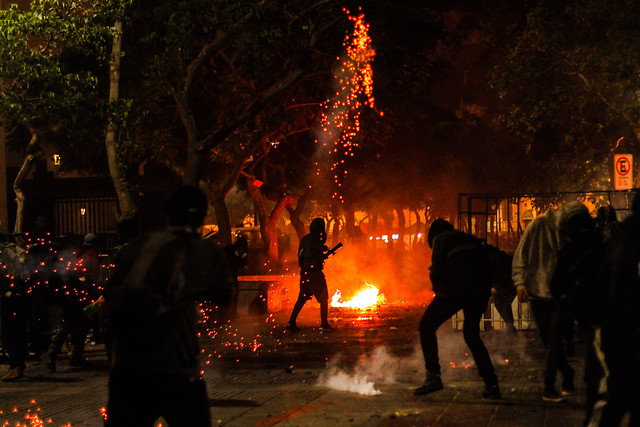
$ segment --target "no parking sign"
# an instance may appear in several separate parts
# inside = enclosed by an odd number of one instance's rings
[[[614,186],[615,190],[628,190],[633,188],[632,159],[632,154],[620,154],[618,155],[614,155],[614,172],[615,170]]]

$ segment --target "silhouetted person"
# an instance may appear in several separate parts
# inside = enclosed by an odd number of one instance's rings
[[[485,243],[485,247],[490,261],[493,287],[492,292],[492,296],[495,307],[505,323],[507,333],[512,334],[516,334],[512,304],[516,296],[516,292],[511,274],[513,257],[496,247]]]
[[[600,391],[602,399],[595,404],[589,426],[619,426],[626,414],[630,415],[629,426],[640,425],[640,339],[640,316],[638,312],[640,305],[640,194],[636,189],[630,215],[620,224],[620,229],[605,242],[599,279],[601,287],[600,309],[602,310],[600,328],[596,328],[594,343],[598,354],[602,355],[604,378]]]
[[[27,334],[30,306],[30,300],[27,287],[23,277],[26,246],[26,241],[23,235],[14,235],[14,241],[5,246],[3,254],[7,277],[2,282],[3,286],[0,304],[2,317],[0,321],[2,328],[2,341],[8,355],[9,363],[9,371],[2,377],[2,381],[14,381],[23,378],[28,354],[28,339]]]
[[[233,283],[224,253],[210,241],[203,240],[198,232],[207,211],[207,201],[203,193],[195,187],[181,187],[170,195],[166,208],[170,224],[166,231],[148,233],[137,238],[122,247],[115,260],[115,268],[104,295],[112,338],[108,404],[105,426],[152,426],[161,415],[170,426],[211,427],[210,407],[199,361],[201,351],[198,339],[196,301],[208,300],[222,306],[230,301]]]
[[[248,262],[248,239],[243,235],[238,235],[232,244],[224,247],[223,249],[227,258],[234,281],[233,295],[231,303],[226,306],[221,310],[223,320],[230,320],[235,318],[237,314],[237,308],[240,289],[239,287],[238,276],[241,270],[247,266]]]
[[[328,292],[326,280],[323,271],[325,261],[327,257],[328,248],[325,243],[327,238],[324,219],[320,218],[314,218],[310,225],[310,232],[300,240],[298,251],[298,263],[300,267],[300,289],[298,297],[291,314],[289,321],[286,326],[290,331],[295,332],[299,331],[296,321],[299,314],[305,303],[313,297],[320,303],[321,321],[321,328],[325,330],[332,329],[328,322]]]
[[[553,298],[551,293],[550,284],[557,262],[560,243],[557,226],[560,214],[550,209],[543,215],[536,217],[525,230],[514,255],[513,264],[513,278],[519,301],[529,301],[538,332],[545,350],[545,362],[542,397],[544,401],[560,402],[573,392],[574,371],[568,363],[563,343],[564,319],[564,313],[558,300]],[[555,385],[558,369],[563,375],[561,392],[557,391]]]
[[[595,319],[601,300],[598,296],[596,288],[600,286],[597,282],[598,268],[602,258],[602,244],[603,236],[586,207],[579,202],[572,202],[565,205],[563,209],[568,210],[570,215],[561,216],[559,229],[564,241],[558,253],[558,261],[551,280],[550,287],[552,294],[567,317],[567,324],[573,333],[573,321],[577,321],[585,346],[585,372],[584,377],[586,389],[585,411],[586,419],[590,419],[594,404],[597,398],[602,371],[593,346]],[[564,209],[573,206],[573,209]]]
[[[428,242],[432,250],[432,261],[430,269],[430,277],[435,295],[422,317],[419,324],[420,340],[425,362],[426,374],[425,384],[414,391],[417,396],[434,392],[443,388],[438,352],[438,345],[436,331],[442,324],[460,310],[464,313],[463,333],[464,339],[472,354],[479,372],[485,384],[485,388],[482,394],[484,398],[500,399],[501,395],[498,384],[498,380],[487,349],[481,339],[479,322],[487,307],[491,291],[491,275],[490,262],[485,249],[480,240],[469,234],[454,230],[453,225],[443,219],[437,219],[431,224],[428,234]]]

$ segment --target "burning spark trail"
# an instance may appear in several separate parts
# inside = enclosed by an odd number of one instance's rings
[[[325,101],[321,121],[322,134],[319,139],[322,144],[323,155],[328,155],[331,164],[329,174],[334,181],[335,187],[332,198],[344,202],[341,189],[343,181],[348,174],[348,159],[354,156],[359,143],[354,140],[360,130],[360,117],[362,106],[368,106],[374,109],[373,85],[373,73],[371,64],[375,56],[375,51],[372,47],[370,38],[368,34],[369,26],[364,20],[364,13],[353,17],[347,9],[343,10],[354,24],[354,32],[346,36],[343,45],[347,51],[343,58],[338,58],[340,65],[339,69],[334,78],[337,88],[334,98]],[[316,161],[317,175],[320,175],[321,165]]]

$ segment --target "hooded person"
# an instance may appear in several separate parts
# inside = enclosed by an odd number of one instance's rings
[[[183,425],[207,427],[211,425],[210,403],[201,373],[197,302],[210,301],[220,306],[230,302],[232,295],[233,281],[225,255],[213,242],[203,239],[198,231],[206,214],[208,203],[203,193],[195,187],[185,186],[173,192],[166,205],[169,224],[166,230],[147,233],[136,238],[121,248],[116,257],[114,270],[105,290],[105,302],[111,338],[111,367],[109,379],[109,394],[105,426],[153,426],[159,417],[163,417],[169,425]]]
[[[426,379],[423,385],[413,392],[417,395],[425,395],[442,389],[441,370],[438,353],[437,328],[459,311],[463,311],[464,316],[463,333],[464,339],[471,352],[485,387],[482,393],[483,398],[500,399],[501,395],[496,374],[487,349],[480,337],[479,325],[481,317],[485,311],[490,297],[492,281],[490,263],[486,250],[479,239],[469,234],[455,230],[452,224],[440,217],[433,222],[428,233],[428,243],[432,250],[432,257],[430,269],[430,276],[433,291],[435,295],[422,317],[419,324],[420,342],[426,367]]]
[[[628,425],[633,426],[640,425],[640,390],[638,386],[640,379],[640,316],[638,312],[640,301],[640,190],[634,190],[635,195],[631,207],[630,215],[620,224],[619,230],[604,242],[598,277],[599,313],[594,335],[594,347],[602,365],[603,380],[600,384],[599,399],[595,404],[588,426],[620,426],[625,418],[629,416]]]
[[[514,254],[512,269],[512,276],[519,300],[523,302],[529,301],[534,320],[545,351],[545,360],[542,399],[549,402],[561,402],[574,391],[574,371],[568,362],[564,346],[562,342],[565,318],[562,301],[552,296],[551,283],[558,260],[558,255],[561,245],[566,239],[565,225],[568,217],[583,209],[580,202],[565,205],[561,211],[549,210],[543,215],[537,217],[527,226]],[[562,374],[563,378],[560,392],[557,391],[555,384],[558,369]]]
[[[291,314],[289,321],[286,326],[289,331],[296,332],[300,331],[297,325],[297,318],[305,303],[313,297],[320,303],[321,321],[321,329],[326,330],[332,329],[328,322],[328,292],[326,280],[323,270],[328,251],[326,244],[327,237],[324,219],[320,218],[314,218],[311,223],[309,228],[310,232],[301,239],[298,248],[298,262],[300,269],[300,289],[298,297]]]

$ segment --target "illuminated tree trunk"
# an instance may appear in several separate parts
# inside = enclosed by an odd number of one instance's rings
[[[24,181],[29,173],[33,168],[35,161],[43,156],[43,151],[39,145],[37,132],[31,130],[31,138],[26,150],[27,154],[20,170],[13,183],[13,188],[16,198],[17,209],[16,214],[16,218],[14,228],[14,233],[19,233],[23,232],[24,214],[24,207],[26,199],[23,188]]]
[[[229,214],[225,199],[225,194],[221,192],[215,192],[211,198],[216,216],[218,227],[218,233],[220,237],[220,243],[223,247],[231,244],[233,238],[231,234],[232,228]]]
[[[299,241],[306,233],[306,228],[305,224],[301,221],[300,216],[303,210],[310,195],[310,191],[306,191],[303,195],[299,197],[295,208],[291,205],[287,207],[292,225],[296,231],[297,236]]]
[[[280,216],[285,209],[293,204],[293,197],[284,193],[279,199],[270,214],[268,211],[265,200],[259,188],[252,183],[249,178],[247,184],[248,191],[254,202],[257,208],[262,238],[266,249],[269,260],[275,263],[279,263],[279,257],[277,233],[277,222]]]
[[[125,173],[125,168],[123,161],[119,155],[119,149],[116,136],[117,126],[112,119],[107,126],[105,141],[107,156],[110,174],[112,178],[118,199],[120,210],[120,215],[125,216],[134,216],[137,210],[129,186]],[[119,98],[120,64],[121,60],[122,22],[116,22],[114,28],[116,31],[112,46],[112,54],[110,64],[110,78],[109,103],[114,104]]]
[[[396,210],[398,218],[398,236],[399,234],[398,243],[400,248],[404,251],[404,239],[406,232],[406,218],[404,214],[404,211],[402,207],[397,207]]]

